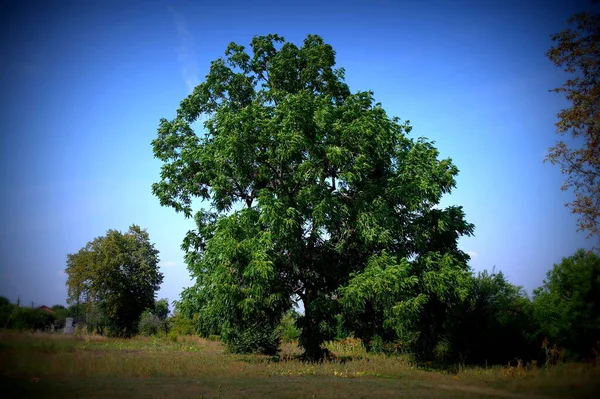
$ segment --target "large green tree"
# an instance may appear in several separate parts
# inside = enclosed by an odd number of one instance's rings
[[[68,302],[72,304],[85,303],[88,314],[93,314],[102,321],[95,324],[107,327],[112,335],[129,336],[135,333],[140,315],[147,308],[155,308],[155,294],[163,280],[163,275],[159,270],[159,252],[150,241],[148,232],[133,224],[125,234],[115,230],[108,230],[105,236],[97,237],[76,253],[67,255],[67,269]]]
[[[579,218],[578,225],[580,230],[586,231],[600,242],[600,27],[600,13],[596,4],[592,11],[579,13],[570,18],[568,28],[552,37],[555,45],[546,53],[550,60],[570,75],[568,80],[560,87],[553,90],[564,95],[571,105],[558,113],[557,131],[561,136],[569,132],[573,140],[560,140],[550,149],[546,160],[559,165],[567,178],[562,188],[564,190],[573,189],[576,198],[571,202],[566,204]]]
[[[269,353],[276,344],[273,334],[281,318],[297,299],[304,305],[304,314],[297,320],[301,331],[300,343],[308,360],[326,355],[321,344],[335,333],[335,314],[339,314],[341,289],[386,253],[394,260],[384,267],[424,269],[435,275],[437,259],[444,258],[444,268],[465,269],[468,256],[457,248],[457,237],[472,233],[473,226],[465,222],[461,207],[437,208],[440,198],[454,187],[457,169],[449,159],[438,160],[438,152],[425,138],[409,139],[410,125],[388,115],[370,91],[352,93],[344,80],[344,69],[335,69],[335,50],[317,35],[308,35],[300,48],[276,35],[253,37],[249,48],[231,42],[224,56],[212,62],[207,77],[180,105],[174,120],[161,119],[152,150],[163,163],[160,179],[152,188],[162,205],[170,206],[187,217],[195,217],[197,228],[187,234],[183,244],[189,269],[197,284],[183,294],[208,327],[220,323],[222,337],[234,350],[252,342]],[[202,117],[204,130],[194,125]],[[441,285],[443,278],[431,283]]]

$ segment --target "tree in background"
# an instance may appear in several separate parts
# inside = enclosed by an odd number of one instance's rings
[[[351,93],[344,81],[344,69],[335,69],[335,51],[318,36],[309,34],[300,48],[276,35],[254,37],[247,53],[244,47],[231,42],[224,57],[213,61],[205,81],[183,100],[173,121],[162,119],[153,145],[154,155],[162,161],[161,180],[151,188],[162,204],[195,219],[197,228],[187,234],[183,244],[188,268],[197,283],[182,295],[183,307],[194,311],[205,328],[219,324],[224,342],[235,351],[254,350],[272,352],[278,347],[276,330],[283,315],[299,300],[305,307],[296,324],[302,330],[299,341],[307,359],[319,359],[327,354],[321,344],[335,335],[342,290],[352,280],[379,280],[377,269],[398,279],[391,282],[401,288],[396,317],[409,313],[418,315],[433,332],[437,327],[436,301],[458,294],[468,258],[457,246],[458,237],[472,234],[473,226],[465,221],[461,207],[437,208],[442,195],[451,192],[458,171],[450,159],[438,160],[438,152],[428,140],[409,138],[410,125],[388,115],[370,92]],[[210,207],[193,212],[193,199],[203,199]],[[203,115],[205,132],[197,133],[192,125]],[[345,291],[356,295],[355,303],[362,301],[360,290]],[[437,333],[424,332],[422,344]]]
[[[168,334],[170,326],[169,313],[169,306],[168,299],[164,299],[157,300],[153,309],[147,309],[141,314],[138,326],[139,333],[147,336],[156,334],[160,331],[164,331],[165,336]]]
[[[546,161],[560,165],[562,172],[568,176],[562,188],[562,190],[573,189],[576,197],[574,201],[568,204],[574,213],[579,215],[578,230],[588,231],[590,237],[595,236],[600,240],[600,85],[600,14],[597,9],[593,12],[585,12],[576,14],[568,21],[571,27],[553,36],[553,40],[556,44],[546,53],[550,60],[572,76],[564,85],[552,91],[564,93],[567,100],[571,102],[571,107],[560,111],[557,126],[560,135],[570,132],[575,144],[571,145],[562,140],[550,149]]]
[[[157,301],[156,302],[154,307],[154,311],[153,313],[161,320],[166,320],[168,317],[170,312],[168,299],[164,298]]]
[[[86,311],[98,317],[97,327],[106,327],[111,335],[128,336],[135,334],[140,316],[145,309],[154,307],[155,293],[164,279],[158,268],[159,252],[150,241],[148,232],[133,224],[125,234],[115,230],[108,230],[106,235],[93,240],[78,252],[67,256],[67,273],[68,303],[86,303]]]
[[[600,256],[592,252],[587,252],[581,248],[572,256],[563,259],[561,263],[554,266],[547,274],[547,278],[542,286],[534,291],[534,312],[536,320],[540,327],[540,332],[551,344],[555,344],[569,351],[571,356],[578,358],[590,356],[596,345],[600,345]]]

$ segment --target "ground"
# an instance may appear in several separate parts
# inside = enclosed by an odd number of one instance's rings
[[[110,339],[96,336],[66,336],[59,334],[32,334],[0,333],[0,347],[1,397],[6,398],[195,398],[386,398],[592,398],[600,388],[600,364],[563,364],[547,368],[515,362],[511,365],[489,368],[462,368],[449,371],[437,371],[415,366],[403,358],[366,354],[355,340],[331,343],[328,348],[338,356],[338,361],[310,364],[295,360],[300,351],[292,344],[284,344],[280,358],[251,355],[234,355],[226,353],[220,343],[193,337],[181,337],[174,341],[161,338]]]

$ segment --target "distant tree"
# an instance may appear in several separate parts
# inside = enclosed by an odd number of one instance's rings
[[[592,350],[600,340],[600,258],[597,254],[580,249],[572,256],[563,259],[561,263],[556,265],[547,273],[547,277],[542,286],[534,291],[534,313],[542,334],[551,344],[555,344],[569,351],[573,357],[585,357],[590,355]]]
[[[105,236],[99,237],[90,242],[78,252],[67,256],[67,269],[68,303],[85,303],[88,322],[91,318],[100,331],[105,326],[111,335],[130,336],[136,332],[140,315],[145,309],[155,307],[155,293],[164,279],[158,268],[159,252],[150,241],[148,232],[133,224],[126,233],[110,229]]]
[[[579,215],[578,229],[589,232],[589,237],[594,236],[600,241],[600,15],[596,8],[594,12],[585,12],[576,14],[568,21],[571,27],[553,36],[554,45],[546,54],[553,63],[571,75],[562,87],[551,90],[560,93],[564,93],[572,107],[559,111],[558,133],[563,135],[569,131],[574,141],[572,145],[562,140],[550,149],[546,161],[559,165],[567,178],[562,188],[564,190],[573,189],[576,197],[574,201],[567,204],[575,214]]]
[[[141,314],[138,326],[138,332],[143,335],[149,336],[150,335],[154,335],[161,331],[164,331],[166,337],[168,334],[171,324],[171,320],[169,318],[169,306],[168,299],[163,298],[157,301],[152,309],[147,309]]]
[[[167,335],[171,326],[171,321],[168,316],[170,312],[168,299],[164,298],[156,302],[154,310],[154,313],[158,318],[160,322],[160,329]]]
[[[161,321],[149,308],[141,314],[138,326],[138,332],[143,335],[147,336],[156,335],[161,329]]]
[[[159,300],[158,299],[155,304],[153,313],[161,320],[166,320],[170,312],[168,299],[164,298]]]
[[[173,121],[162,119],[153,145],[154,155],[163,162],[160,181],[152,186],[162,205],[170,206],[187,217],[194,216],[193,199],[203,199],[209,208],[195,212],[196,228],[185,237],[186,263],[197,283],[181,301],[191,300],[205,326],[220,324],[222,340],[234,350],[272,350],[278,346],[275,329],[296,300],[302,301],[305,311],[298,321],[301,332],[299,341],[306,359],[319,359],[326,355],[322,343],[336,335],[335,318],[339,311],[340,290],[354,277],[370,275],[369,265],[385,260],[384,268],[400,268],[410,275],[426,277],[426,287],[441,294],[445,283],[451,291],[465,267],[468,256],[456,247],[459,236],[472,234],[473,226],[465,222],[461,207],[437,208],[440,198],[454,187],[457,170],[450,159],[438,160],[438,151],[426,139],[409,139],[410,125],[388,115],[370,92],[351,93],[344,79],[344,69],[335,69],[335,51],[318,36],[309,34],[300,48],[276,35],[254,37],[247,53],[242,45],[230,43],[224,57],[213,61],[205,81],[183,100]],[[410,303],[424,316],[428,306],[418,294]],[[205,132],[194,132],[193,123],[206,116]]]

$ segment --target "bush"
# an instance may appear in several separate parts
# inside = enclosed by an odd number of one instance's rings
[[[13,328],[24,331],[49,330],[55,321],[55,318],[53,314],[40,309],[22,308],[17,308],[13,316],[9,325],[9,328]]]
[[[345,328],[344,323],[343,316],[341,313],[336,315],[335,320],[336,329],[335,332],[335,338],[336,340],[349,338],[350,334],[347,328]]]
[[[256,328],[240,328],[232,329],[225,326],[221,338],[230,352],[240,354],[257,353],[267,355],[277,355],[281,341],[281,337],[277,329],[269,330],[256,325]]]
[[[147,336],[156,335],[161,329],[162,324],[160,319],[149,310],[145,310],[140,317],[138,326],[138,330],[139,334]]]
[[[291,342],[297,340],[300,336],[300,330],[296,327],[297,315],[295,312],[291,311],[286,313],[282,319],[277,331],[281,337],[283,342]]]
[[[167,339],[173,342],[177,342],[178,338],[178,334],[175,331],[171,330],[167,335]]]
[[[600,258],[597,254],[580,249],[572,256],[563,259],[561,263],[554,266],[547,274],[547,278],[542,286],[534,291],[534,300],[533,304],[535,318],[540,327],[541,340],[547,340],[546,345],[551,346],[555,345],[566,350],[568,357],[575,359],[583,359],[594,356],[594,350],[600,335]]]
[[[189,318],[180,312],[176,311],[174,315],[170,319],[171,330],[169,334],[175,334],[175,336],[184,335],[194,335],[196,332],[196,324],[195,320]]]
[[[509,283],[501,272],[497,273],[489,273],[485,271],[473,277],[469,293],[465,301],[452,308],[452,316],[446,326],[446,337],[435,350],[436,360],[441,361],[455,361],[479,364],[502,364],[514,358],[530,358],[536,355],[536,350],[532,343],[535,327],[532,321],[532,306],[531,302],[522,289]]]

